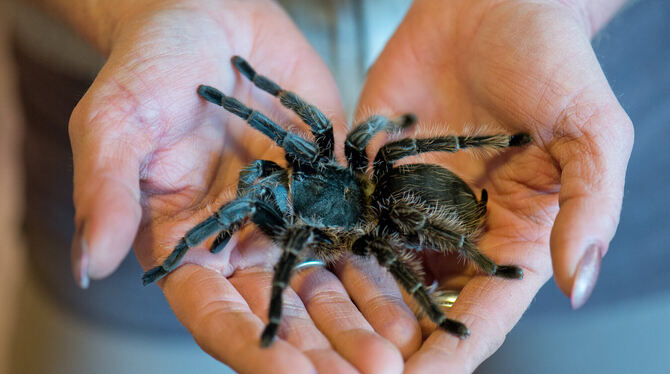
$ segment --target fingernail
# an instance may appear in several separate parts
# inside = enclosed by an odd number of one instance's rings
[[[589,298],[594,288],[598,278],[602,259],[600,246],[596,244],[592,244],[586,250],[577,267],[573,283],[571,294],[571,300],[572,308],[576,310],[583,306]]]
[[[72,244],[71,253],[72,270],[75,282],[83,289],[87,289],[90,282],[88,274],[88,265],[89,261],[87,244],[84,238],[84,225],[82,224],[75,233]]]

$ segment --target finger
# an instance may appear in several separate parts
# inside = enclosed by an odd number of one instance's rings
[[[518,321],[539,289],[548,279],[549,270],[539,273],[524,266],[524,280],[511,280],[486,276],[477,276],[468,282],[461,292],[455,304],[447,313],[448,317],[462,322],[471,330],[471,336],[462,340],[439,329],[435,330],[424,343],[417,353],[412,356],[406,364],[406,373],[423,373],[434,372],[457,373],[471,373],[482,362],[497,350],[503,342],[506,335]]]
[[[418,349],[422,341],[422,335],[420,327],[414,314],[403,300],[403,296],[397,284],[391,275],[386,270],[379,266],[374,258],[364,258],[356,256],[351,256],[345,261],[340,262],[335,268],[335,272],[356,305],[363,315],[372,326],[375,331],[395,345],[400,351],[405,360]]]
[[[287,288],[283,294],[282,318],[278,333],[280,337],[304,353],[311,361],[318,372],[356,373],[356,369],[333,350],[327,338],[318,330],[307,311],[304,305],[292,288]],[[252,311],[267,323],[269,303],[271,295],[272,281],[272,273],[258,268],[253,268],[236,272],[229,280],[247,302]]]
[[[89,276],[96,279],[106,277],[114,271],[129,252],[141,218],[139,179],[139,170],[142,151],[142,142],[130,146],[131,142],[123,133],[114,127],[121,119],[103,115],[88,119],[84,113],[81,103],[71,117],[69,127],[73,153],[74,175],[74,202],[76,213],[75,223],[77,231],[73,241],[72,254],[74,278],[81,287],[87,287]]]
[[[261,35],[257,39],[280,40],[290,40],[291,43],[261,48],[255,48],[246,53],[241,52],[243,57],[253,66],[258,74],[266,76],[280,85],[282,89],[294,92],[301,97],[308,103],[314,105],[332,121],[334,130],[336,134],[344,132],[347,127],[346,115],[338,91],[337,85],[328,67],[296,25],[279,5],[272,3],[263,5],[263,12],[275,12],[282,13],[281,17],[276,18],[271,22],[278,22],[274,27],[268,27],[264,24],[258,31]],[[299,117],[284,109],[281,113],[271,113],[275,115],[287,114],[293,124],[301,123]],[[267,93],[262,94],[257,91],[260,100],[267,100]],[[280,59],[276,56],[285,56]]]
[[[559,210],[551,235],[551,251],[556,282],[564,293],[570,297],[574,309],[578,308],[586,302],[596,283],[601,261],[616,230],[621,208],[626,167],[632,148],[633,134],[631,122],[607,86],[597,91],[589,91],[580,95],[562,111],[558,124],[559,138],[549,149],[561,168],[561,188],[559,194]]]
[[[314,373],[315,369],[308,359],[299,351],[288,343],[280,340],[268,348],[261,348],[259,339],[265,324],[249,308],[246,302],[229,281],[216,272],[196,265],[187,264],[178,268],[167,276],[162,284],[163,291],[176,316],[192,334],[199,345],[209,354],[239,372],[246,373]]]
[[[315,324],[328,339],[337,352],[361,372],[366,373],[397,373],[402,372],[403,360],[399,351],[389,342],[376,333],[368,322],[353,303],[342,285],[335,275],[325,269],[310,269],[297,274],[292,285],[302,300]]]

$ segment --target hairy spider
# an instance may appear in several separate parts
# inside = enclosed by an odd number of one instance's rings
[[[362,256],[374,255],[378,261],[416,301],[420,309],[439,327],[461,338],[469,336],[469,330],[463,323],[447,318],[422,282],[421,269],[412,252],[425,248],[444,253],[455,251],[472,261],[487,274],[518,279],[523,277],[522,269],[514,265],[501,266],[481,252],[474,243],[482,231],[486,212],[487,194],[483,189],[479,201],[467,184],[453,173],[437,165],[417,163],[393,167],[395,162],[405,157],[427,152],[455,152],[465,148],[484,147],[496,149],[527,144],[532,140],[528,134],[475,136],[444,136],[424,138],[407,138],[385,144],[377,153],[370,171],[366,147],[373,136],[380,131],[398,131],[416,122],[415,115],[407,114],[391,119],[378,115],[372,116],[350,130],[345,142],[346,168],[334,159],[334,142],[331,122],[315,107],[255,71],[244,59],[236,56],[231,59],[237,70],[259,88],[279,98],[282,105],[296,113],[311,129],[315,141],[309,141],[287,131],[259,112],[209,86],[201,85],[197,90],[201,97],[244,119],[251,126],[266,135],[284,149],[288,165],[286,169],[269,160],[255,160],[240,171],[236,198],[220,207],[217,212],[188,231],[161,265],[143,274],[144,285],[156,281],[174,269],[187,251],[217,232],[210,250],[213,254],[222,250],[233,234],[250,219],[283,250],[273,277],[268,323],[261,336],[261,346],[269,346],[276,335],[282,312],[282,293],[288,285],[294,267],[307,257],[319,258],[329,265],[347,251]]]

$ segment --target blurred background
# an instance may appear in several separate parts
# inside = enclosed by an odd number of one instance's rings
[[[67,121],[70,111],[90,83],[103,59],[56,21],[27,6],[1,0],[0,7],[0,245],[0,373],[118,373],[222,371],[222,366],[203,353],[172,315],[158,287],[142,288],[138,280],[142,270],[131,255],[111,278],[93,282],[87,291],[78,290],[70,276],[69,243],[73,231],[71,197],[71,159],[67,137]],[[619,230],[605,259],[598,284],[589,302],[576,313],[551,280],[545,286],[501,349],[478,369],[477,373],[670,373],[669,347],[670,325],[670,247],[670,197],[670,154],[666,143],[670,136],[670,2],[666,0],[642,0],[630,3],[592,42],[615,93],[635,124],[636,140],[628,171],[623,210]],[[411,1],[333,0],[319,2],[281,1],[332,69],[349,113],[353,111],[366,70],[402,18]]]

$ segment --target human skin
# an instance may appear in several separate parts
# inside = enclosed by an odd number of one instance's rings
[[[565,162],[586,152],[603,171],[600,182],[614,187],[597,197],[598,210],[610,218],[609,227],[588,227],[572,236],[582,241],[588,233],[609,242],[617,219],[625,165],[632,141],[628,119],[616,104],[612,110],[583,113],[575,109],[612,97],[587,41],[595,18],[589,8],[541,1],[531,6],[552,31],[568,29],[569,36],[558,38],[520,11],[532,5],[519,1],[478,2],[472,9],[455,0],[440,13],[429,11],[440,3],[418,1],[370,73],[361,101],[363,107],[415,112],[423,122],[448,123],[455,132],[462,123],[493,123],[509,131],[529,130],[536,142],[531,148],[509,155],[501,167],[451,156],[449,166],[476,180],[475,187],[486,187],[491,194],[490,230],[480,246],[500,262],[522,265],[527,277],[521,282],[476,276],[469,280],[450,315],[469,325],[474,334],[464,342],[438,330],[424,342],[421,328],[392,278],[371,259],[349,258],[331,272],[318,268],[299,273],[285,295],[285,310],[278,341],[269,349],[259,348],[259,339],[267,314],[273,261],[278,251],[246,234],[217,255],[210,255],[204,246],[190,250],[182,266],[158,282],[173,310],[204,350],[240,372],[401,372],[404,366],[424,373],[430,365],[469,372],[496,349],[550,273],[549,236],[558,201],[576,201],[563,193],[568,168],[563,167],[561,177],[549,148],[552,143]],[[232,54],[244,56],[261,72],[322,108],[335,121],[337,144],[342,143],[345,120],[335,85],[324,64],[277,5],[268,1],[164,1],[72,2],[43,0],[47,7],[63,17],[109,57],[107,63],[73,113],[70,124],[75,176],[76,233],[73,248],[73,270],[81,286],[113,273],[132,245],[143,268],[152,268],[167,255],[181,235],[227,198],[241,166],[255,158],[281,159],[280,149],[267,150],[271,143],[243,123],[197,97],[195,90],[199,84],[209,84],[274,117],[296,123],[269,95],[254,89],[233,71],[228,61]],[[510,61],[512,71],[528,71],[523,61],[544,61],[543,52],[555,57],[571,52],[588,63],[580,76],[600,80],[599,90],[585,91],[568,104],[562,133],[550,127],[558,123],[525,110],[533,99],[544,96],[534,91],[504,91],[508,100],[492,101],[495,91],[476,94],[472,87],[485,89],[499,71],[486,66],[476,53],[469,53],[472,64],[453,64],[453,56],[461,56],[458,42],[473,25],[462,20],[483,20],[477,29],[490,31],[490,43],[515,33],[494,31],[516,21],[540,30],[524,34],[530,56]],[[594,134],[620,143],[593,149],[570,136],[572,119],[621,124]],[[554,248],[572,248],[573,255],[554,258],[559,285],[570,294],[576,258],[583,246],[561,242],[561,233],[575,228],[559,229]],[[430,53],[417,55],[447,68],[430,70],[431,64],[417,64],[406,49],[423,47]],[[454,272],[441,273],[438,258],[431,267],[439,279],[453,279]],[[527,166],[544,166],[548,172],[536,181]],[[417,24],[427,20],[438,26],[416,36]],[[444,83],[457,74],[464,74],[456,87]],[[592,217],[586,209],[573,211],[572,217]],[[511,47],[498,52],[499,57],[519,52]],[[612,161],[607,148],[623,151]],[[493,319],[480,319],[488,314],[495,303]],[[544,98],[549,106],[561,104]],[[528,79],[518,74],[519,85]],[[477,42],[467,46],[476,52]]]
[[[465,127],[487,126],[508,133],[529,132],[534,143],[526,149],[491,158],[475,159],[468,155],[439,156],[439,161],[473,182],[476,189],[486,188],[489,194],[487,231],[479,244],[498,263],[520,265],[526,276],[519,282],[454,271],[447,263],[454,258],[438,256],[429,257],[432,274],[444,283],[458,281],[463,287],[457,302],[448,315],[467,324],[473,334],[461,342],[438,330],[430,335],[406,363],[405,370],[410,373],[471,371],[500,346],[542,285],[553,275],[560,289],[571,298],[573,309],[585,303],[595,284],[600,263],[615,232],[620,213],[625,173],[633,142],[632,124],[613,94],[590,45],[590,38],[606,21],[621,2],[600,2],[600,13],[592,14],[592,4],[562,1],[455,1],[417,0],[369,72],[359,105],[366,111],[392,107],[395,111],[413,111],[423,123],[438,124],[439,132],[462,133]]]
[[[246,57],[258,70],[307,97],[331,116],[341,135],[345,122],[336,87],[326,67],[278,5],[267,1],[223,2],[183,2],[156,3],[128,11],[132,18],[121,18],[109,33],[115,36],[107,47],[110,56],[95,81],[72,114],[70,128],[74,156],[76,223],[73,262],[77,279],[84,286],[88,277],[99,279],[111,273],[133,245],[145,270],[161,262],[184,232],[211,213],[211,209],[229,197],[241,167],[253,159],[267,158],[282,162],[278,146],[268,151],[271,142],[221,109],[199,98],[195,91],[200,84],[207,83],[280,120],[298,122],[279,107],[274,98],[250,86],[230,65],[230,56],[236,54]],[[175,313],[205,351],[240,372],[354,372],[355,368],[364,372],[400,371],[403,359],[396,348],[377,334],[351,301],[344,288],[333,274],[321,268],[303,273],[285,294],[286,308],[279,339],[269,349],[260,348],[259,337],[266,321],[272,269],[278,251],[264,243],[241,239],[217,255],[210,255],[204,247],[192,249],[180,267],[159,283]]]

